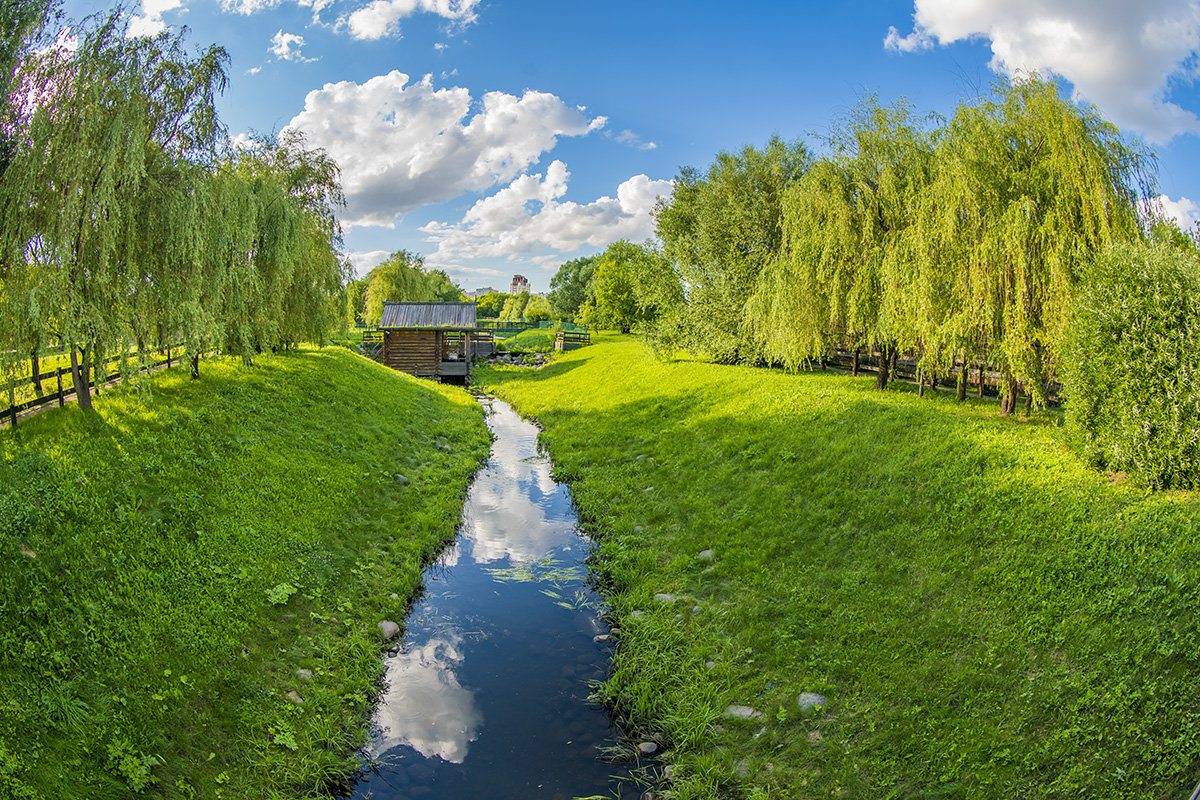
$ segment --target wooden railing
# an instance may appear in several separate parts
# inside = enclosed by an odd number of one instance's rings
[[[554,349],[561,351],[576,349],[590,344],[590,334],[585,328],[581,331],[577,330],[559,330],[556,335]]]
[[[11,384],[9,388],[9,407],[0,412],[0,425],[16,426],[19,414],[55,403],[61,407],[66,404],[67,398],[76,394],[71,369],[64,366],[48,372],[42,372]],[[89,369],[88,389],[105,385],[122,376],[119,369],[113,370],[111,365],[119,365],[122,360],[122,356],[116,356],[103,361],[103,375],[95,376],[95,369]],[[173,361],[178,362],[180,357],[172,357],[172,349],[179,353],[177,345],[150,353],[161,353],[164,357],[158,360],[152,359],[146,366],[139,367],[138,371],[149,371],[164,365],[169,368]],[[29,387],[39,396],[20,403],[13,402],[16,386]],[[54,390],[47,392],[40,387],[41,383],[53,379]],[[136,355],[126,354],[125,359],[136,363]]]

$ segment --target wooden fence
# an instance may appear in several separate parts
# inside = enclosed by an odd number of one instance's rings
[[[920,379],[926,387],[946,391],[956,391],[964,365],[960,359],[956,359],[953,369],[944,373],[931,374],[918,369],[916,353],[897,354],[892,379],[916,384]],[[969,361],[966,365],[966,392],[980,398],[998,398],[1003,393],[1005,376],[992,365]],[[877,352],[841,350],[833,353],[814,365],[829,369],[878,374],[881,358]],[[1061,385],[1052,377],[1044,388],[1048,405],[1061,405]],[[1018,383],[1018,398],[1028,403],[1030,396],[1024,386]]]
[[[16,426],[19,414],[34,409],[55,403],[61,407],[65,405],[67,397],[75,393],[70,367],[59,367],[53,371],[30,375],[27,379],[10,384],[9,393],[9,407],[0,412],[0,427],[6,424],[12,427]],[[103,377],[94,377],[95,370],[90,368],[88,385],[90,390],[106,384],[122,376],[120,370],[112,371],[112,365],[121,363],[121,355],[105,360]],[[54,379],[54,390],[48,393],[43,390],[37,397],[21,403],[13,403],[15,387],[27,385],[37,391],[38,383]],[[179,362],[179,357],[172,358],[173,347],[169,346],[164,350],[156,350],[150,352],[164,354],[165,358],[153,361],[138,370],[147,371],[164,365],[169,368],[173,361]],[[136,356],[131,357],[126,353],[126,360],[136,360]],[[64,376],[68,377],[68,385],[64,387]]]
[[[586,345],[590,344],[590,333],[585,329],[581,331],[575,330],[559,330],[556,335],[554,350],[563,351],[577,349]]]

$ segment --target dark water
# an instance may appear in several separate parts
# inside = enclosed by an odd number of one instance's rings
[[[629,781],[615,781],[614,776],[628,776],[630,767],[598,759],[598,748],[618,744],[603,708],[587,702],[590,681],[602,679],[607,666],[608,649],[592,640],[608,628],[597,616],[601,602],[586,584],[587,541],[580,536],[567,488],[551,479],[551,464],[536,448],[537,429],[499,400],[483,399],[495,439],[488,464],[476,476],[465,505],[458,541],[427,574],[427,592],[414,608],[400,652],[387,660],[387,690],[375,715],[376,731],[367,749],[374,766],[353,789],[352,797],[385,800],[543,798],[557,800],[594,796],[632,798],[642,791]]]

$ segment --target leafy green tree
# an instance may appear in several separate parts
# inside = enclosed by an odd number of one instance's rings
[[[586,307],[584,317],[586,324],[600,328],[607,327],[617,328],[626,334],[642,317],[634,279],[635,264],[646,256],[644,249],[627,241],[619,241],[609,246],[597,259],[592,284],[592,299]]]
[[[1003,412],[1012,412],[1019,381],[1035,403],[1044,402],[1044,378],[1059,360],[1071,314],[1073,294],[1086,264],[1107,245],[1140,237],[1138,200],[1151,191],[1150,154],[1125,141],[1116,127],[1100,118],[1095,109],[1064,100],[1055,84],[1030,78],[1002,87],[994,100],[958,108],[938,150],[936,175],[922,199],[913,238],[920,288],[934,312],[927,315],[922,337],[943,352],[973,349],[999,361],[1005,376]]]
[[[547,298],[535,295],[531,295],[524,311],[524,318],[529,322],[539,322],[552,319],[554,318],[554,313],[550,304]]]
[[[527,290],[515,295],[510,295],[506,300],[499,317],[501,320],[514,321],[523,319],[525,311],[530,299],[530,294]]]
[[[431,301],[435,299],[433,288],[425,273],[423,256],[403,249],[392,254],[368,273],[367,284],[366,323],[374,328],[380,324],[384,302],[416,302]]]
[[[346,292],[348,311],[348,320],[351,325],[366,325],[366,299],[368,282],[364,279],[350,279],[346,285]]]
[[[832,155],[819,161],[785,193],[782,251],[762,275],[751,309],[754,330],[766,356],[791,367],[822,357],[833,345],[880,350],[879,389],[886,385],[890,364],[899,344],[916,344],[908,334],[912,287],[907,282],[912,252],[907,238],[918,198],[930,179],[933,159],[932,138],[904,103],[885,108],[872,97],[860,104],[827,140]]]
[[[594,271],[596,260],[595,255],[566,261],[551,279],[548,299],[554,314],[560,319],[573,322],[582,305],[586,302],[588,295],[588,287]]]
[[[1104,249],[1089,267],[1076,300],[1062,365],[1068,436],[1093,465],[1126,473],[1137,482],[1155,488],[1195,488],[1200,486],[1200,370],[1200,254],[1191,242],[1158,241],[1154,243],[1120,244]]]
[[[128,38],[120,14],[115,12],[90,29],[79,30],[76,50],[54,47],[26,54],[12,84],[34,91],[35,100],[12,128],[16,143],[0,181],[0,260],[6,266],[5,284],[40,310],[31,317],[50,321],[68,345],[81,408],[91,408],[85,373],[86,365],[121,339],[130,299],[145,291],[120,251],[136,230],[140,192],[147,181],[171,172],[175,162],[210,158],[219,134],[213,98],[224,85],[226,54],[214,46],[194,56],[186,52],[179,36]],[[33,280],[28,254],[35,241],[47,254],[46,262],[55,265],[41,280]]]
[[[492,319],[499,318],[501,314],[505,304],[510,296],[506,293],[492,292],[477,300],[477,318],[487,318]]]
[[[666,293],[682,305],[677,308],[661,307],[662,318],[672,321],[672,330],[654,329],[657,336],[674,340],[663,344],[683,346],[710,353],[717,361],[757,361],[757,349],[745,330],[745,305],[753,291],[760,271],[777,255],[782,238],[782,194],[806,172],[811,158],[803,144],[772,137],[761,150],[748,145],[736,154],[721,152],[704,175],[693,169],[684,169],[677,177],[670,201],[661,202],[656,211],[657,234],[663,243],[663,254],[675,272],[679,290]]]

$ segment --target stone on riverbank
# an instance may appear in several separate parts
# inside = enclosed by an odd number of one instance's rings
[[[735,719],[760,719],[764,717],[763,713],[751,707],[742,705],[731,704],[724,710],[723,714],[726,718]]]

